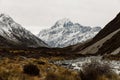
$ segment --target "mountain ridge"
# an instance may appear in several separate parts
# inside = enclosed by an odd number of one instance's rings
[[[34,35],[29,31],[24,28],[19,24],[14,21],[10,16],[2,13],[1,15],[0,13],[0,34],[1,38],[0,36],[1,41],[0,45],[2,46],[9,47],[13,46],[16,47],[16,46],[19,47],[38,47],[42,46],[47,47],[47,44]],[[7,42],[5,42],[1,39],[3,39]],[[7,44],[11,44],[11,46],[9,45]]]
[[[82,44],[82,45],[80,44],[69,47],[74,50],[72,51],[75,52],[78,54],[82,54],[84,55],[89,54],[94,55],[92,54],[103,55],[112,55],[114,54],[119,55],[120,53],[119,54],[120,49],[120,45],[119,40],[120,42],[120,36],[119,38],[120,34],[120,12],[118,15],[105,26],[94,38],[87,42]]]

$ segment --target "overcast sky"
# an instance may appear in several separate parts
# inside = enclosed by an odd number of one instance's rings
[[[115,17],[118,12],[120,12],[120,0],[0,0],[0,13],[5,13],[9,15],[17,22],[35,34],[38,34],[41,29],[48,28],[54,25],[55,22],[60,19],[65,18],[69,18],[71,21],[80,23],[80,24],[88,26],[99,26],[103,27],[106,24],[112,19]]]

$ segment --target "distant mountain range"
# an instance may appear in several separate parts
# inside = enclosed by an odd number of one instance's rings
[[[68,19],[63,19],[56,22],[54,26],[53,26],[49,29],[41,31],[38,36],[41,38],[42,39],[40,39],[24,28],[19,24],[14,21],[11,17],[4,14],[1,14],[0,17],[0,47],[18,47],[22,49],[22,48],[27,47],[32,47],[34,48],[39,47],[37,49],[39,53],[39,55],[48,56],[67,56],[69,59],[69,57],[85,55],[85,56],[90,55],[101,55],[114,57],[118,59],[120,58],[120,13],[110,22],[102,29],[99,27],[94,27],[92,28],[88,26],[83,26],[78,23],[74,23],[72,22]],[[52,47],[61,47],[59,48],[50,48]],[[33,54],[35,57],[40,57],[35,55],[37,54]],[[65,48],[60,48],[63,47]]]
[[[71,55],[75,54],[79,55],[110,55],[114,56],[117,55],[117,57],[120,57],[120,13],[110,22],[101,30],[101,28],[99,27],[94,27],[92,28],[88,26],[83,26],[78,23],[74,23],[72,22],[68,19],[63,19],[56,22],[54,26],[53,26],[49,29],[41,31],[38,36],[41,38],[42,39],[40,39],[24,28],[19,24],[14,21],[10,16],[3,14],[0,15],[0,47],[18,47],[22,48],[27,47],[35,47],[33,48],[40,47],[45,47],[43,48],[39,48],[40,53],[46,53],[50,55],[59,55],[64,54],[68,56],[68,55],[66,54],[71,53]],[[48,45],[52,47],[66,47],[64,48],[48,48]]]
[[[10,16],[4,14],[0,14],[0,47],[23,47],[21,48],[28,47],[47,47],[48,45],[37,37],[30,32],[24,28],[19,24],[14,21]]]
[[[60,48],[65,47],[72,45],[76,45],[75,44],[83,42],[94,37],[101,29],[101,27],[95,27],[83,26],[78,23],[74,23],[68,19],[64,18],[66,19],[62,19],[56,22],[55,25],[48,29],[40,31],[40,33],[38,35],[39,38],[46,42],[49,46],[54,47],[62,47]]]

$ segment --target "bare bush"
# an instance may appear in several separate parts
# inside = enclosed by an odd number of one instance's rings
[[[97,79],[103,76],[107,77],[105,78],[110,78],[108,77],[112,76],[116,74],[114,73],[109,65],[105,63],[104,64],[94,61],[95,62],[88,63],[83,65],[82,70],[80,73],[81,79],[84,80],[99,80]],[[115,79],[110,79],[113,80]],[[108,76],[109,75],[111,76]]]

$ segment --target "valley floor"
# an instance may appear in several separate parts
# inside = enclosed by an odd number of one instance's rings
[[[92,56],[90,57],[82,57],[77,59],[69,60],[60,61],[56,61],[55,64],[63,66],[69,69],[78,70],[76,71],[82,70],[82,69],[83,64],[87,63],[86,64],[88,63],[95,62],[100,62],[102,64],[106,64],[110,65],[110,66],[113,70],[114,71],[118,74],[120,75],[120,61],[118,60],[119,61],[115,60],[102,59],[102,56]]]
[[[106,63],[110,65],[112,68],[117,74],[118,75],[120,75],[120,61],[110,60],[102,60],[102,57],[100,56],[95,56],[83,57],[77,56],[80,57],[76,59],[75,60],[76,56],[75,57],[68,54],[67,54],[60,56],[58,56],[62,54],[58,53],[56,56],[56,51],[60,51],[58,50],[53,51],[48,49],[45,50],[44,48],[40,49],[11,49],[1,48],[0,51],[0,80],[81,80],[80,74],[80,70],[82,70],[82,65],[86,63],[90,63],[92,61],[97,61],[102,63],[102,64]],[[36,70],[40,70],[38,75],[37,73],[37,75],[34,73],[39,72],[33,69],[36,69],[33,66],[33,65],[37,67],[38,69]],[[24,70],[25,66],[27,66],[27,72]],[[62,56],[67,56],[66,58]],[[32,65],[32,69],[31,66],[28,65]],[[33,73],[35,71],[37,72]],[[118,80],[120,79],[115,79]],[[34,74],[36,75],[32,75]],[[102,80],[101,78],[100,80]]]

